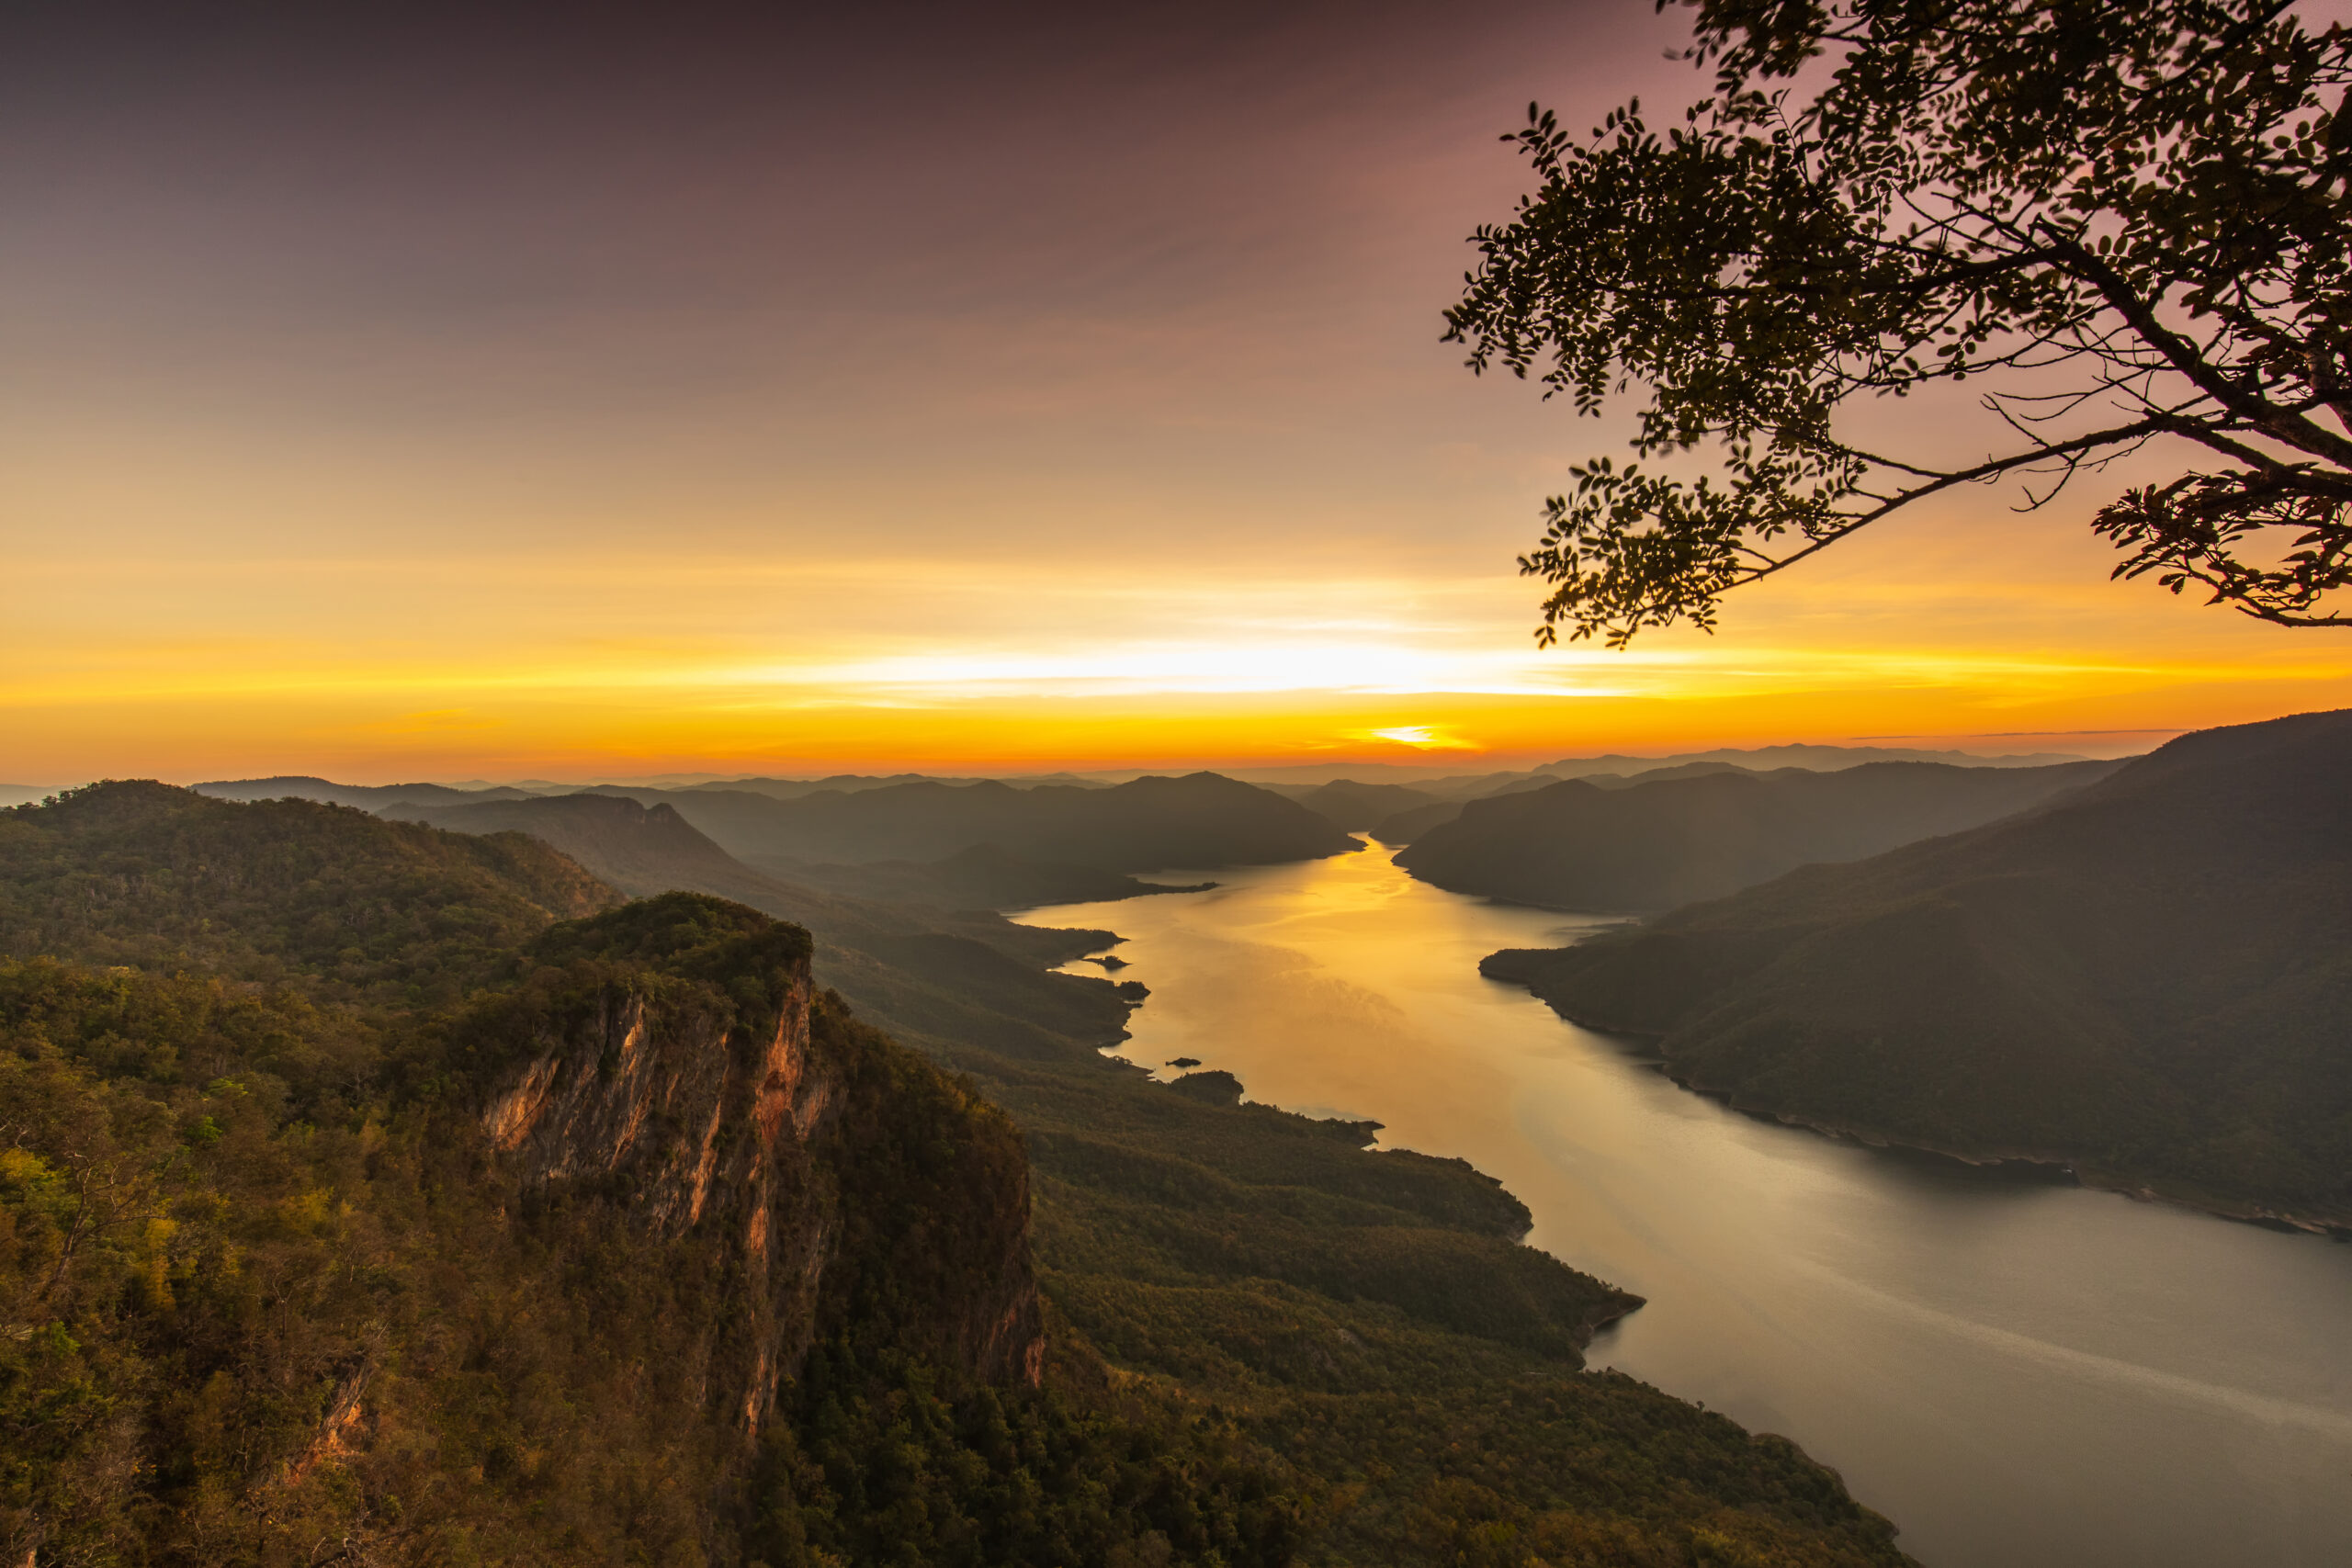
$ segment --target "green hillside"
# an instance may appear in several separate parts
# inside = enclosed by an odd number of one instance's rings
[[[37,959],[0,959],[0,1095],[10,1139],[0,1159],[0,1538],[14,1562],[313,1563],[324,1540],[356,1562],[571,1563],[884,1561],[873,1541],[922,1541],[928,1562],[1098,1561],[1160,1537],[1182,1561],[1280,1562],[1296,1513],[1266,1464],[1228,1457],[1232,1439],[1159,1413],[1097,1416],[996,1372],[970,1348],[969,1304],[1027,1287],[1021,1140],[1001,1115],[832,1005],[815,1009],[803,1070],[831,1101],[804,1141],[730,1140],[702,1224],[660,1224],[641,1196],[683,1151],[675,1129],[650,1128],[625,1149],[573,1139],[565,1156],[594,1156],[597,1176],[553,1176],[485,1142],[482,1109],[526,1059],[577,1041],[596,1083],[594,1018],[641,1002],[647,1044],[690,1068],[762,1038],[805,973],[806,937],[743,908],[673,899],[546,929],[515,955],[526,977],[452,1010],[378,1026],[295,984],[273,987]],[[761,1250],[746,1249],[743,1204],[767,1188]],[[778,1385],[775,1350],[790,1351],[803,1376]],[[904,1519],[907,1489],[921,1486],[921,1529]],[[813,1292],[790,1289],[820,1259]]]
[[[969,1077],[1026,1131],[1037,1184],[1037,1257],[1049,1298],[1075,1328],[1072,1376],[1107,1387],[1147,1387],[1183,1403],[1209,1399],[1280,1452],[1313,1451],[1308,1561],[1520,1562],[1528,1551],[1559,1552],[1559,1562],[1688,1562],[1702,1539],[1743,1542],[1769,1562],[1894,1562],[1881,1535],[1795,1451],[1617,1376],[1572,1375],[1590,1326],[1633,1303],[1516,1242],[1529,1222],[1523,1205],[1465,1165],[1402,1152],[1365,1155],[1366,1131],[1212,1096],[1190,1099],[1097,1055],[1126,1011],[1096,1012],[1104,981],[1038,973],[1038,966],[1108,942],[1110,932],[1052,933],[971,917],[954,932],[910,928],[939,918],[763,882],[670,813],[578,796],[442,817],[485,827],[529,825],[628,887],[719,886],[806,921],[817,934],[817,970],[866,1017]],[[1432,1454],[1420,1436],[1434,1422],[1478,1436]]]
[[[811,863],[764,855],[740,863],[703,837],[666,799],[648,807],[624,795],[581,794],[503,802],[390,805],[384,815],[471,833],[532,831],[586,859],[621,870],[615,885],[628,886],[634,856],[650,852],[665,876],[673,874],[682,853],[699,854],[713,879],[755,871],[778,884],[862,901],[930,905],[944,910],[990,910],[1063,903],[1108,901],[1175,890],[1197,890],[1205,884],[1175,888],[1092,866],[1017,856],[991,843],[978,844],[932,862]],[[673,835],[673,823],[709,845],[639,851],[631,846],[639,840],[657,847]],[[725,867],[710,857],[726,856]]]
[[[617,901],[614,891],[541,842],[516,833],[466,839],[379,819],[357,809],[291,799],[243,806],[152,783],[122,783],[68,792],[53,804],[0,810],[0,953],[71,953],[89,963],[198,969],[232,979],[267,982],[299,975],[340,995],[413,1003],[453,999],[511,960],[512,951],[554,919],[590,913]]]
[[[2018,817],[1846,866],[1819,866],[1564,951],[1495,953],[1484,971],[1527,983],[1569,1018],[1654,1036],[1676,1077],[1747,1106],[1973,1155],[2018,1154],[2074,1163],[2088,1179],[2150,1190],[2225,1210],[2352,1223],[2352,713],[2328,713],[2188,735],[2087,789]]]
[[[1020,925],[987,910],[955,911],[872,901],[787,883],[737,861],[692,826],[667,801],[647,807],[621,795],[581,795],[475,806],[407,808],[418,818],[464,833],[531,834],[627,894],[641,897],[682,889],[723,897],[805,927],[819,939],[818,970],[825,984],[841,988],[861,1013],[900,1033],[946,1034],[1016,1055],[1065,1054],[1074,1038],[1094,1045],[1119,1039],[1131,1004],[1116,987],[1100,977],[1055,975],[1044,971],[1114,942],[1110,931],[1057,931]]]
[[[83,909],[77,920],[11,925],[0,970],[0,1064],[15,1128],[0,1199],[0,1544],[34,1561],[311,1562],[318,1541],[356,1543],[356,1560],[589,1563],[1899,1563],[1888,1529],[1793,1449],[1620,1377],[1578,1371],[1585,1335],[1631,1300],[1518,1244],[1524,1209],[1466,1165],[1363,1149],[1364,1129],[1170,1092],[1094,1052],[1105,986],[1042,972],[1075,939],[1029,932],[1034,950],[852,910],[872,952],[818,939],[827,979],[866,986],[911,1054],[808,983],[807,937],[736,904],[673,893],[564,923],[539,898],[610,897],[547,853],[316,807],[200,805],[157,786],[113,785],[6,817],[12,907]],[[250,888],[249,853],[283,891],[327,882],[361,909],[440,865],[433,908],[503,911],[510,945],[454,947],[427,919],[378,976],[257,897],[201,915],[188,875]],[[227,965],[274,964],[274,979],[215,978],[172,948],[148,967],[99,969],[177,910]],[[77,907],[83,852],[153,870]]]
[[[756,792],[718,789],[624,792],[646,805],[667,804],[731,854],[758,863],[933,862],[985,843],[1023,859],[1122,872],[1275,863],[1349,852],[1358,845],[1326,818],[1271,791],[1209,773],[1177,777],[1145,777],[1107,788],[1049,784],[1021,789],[991,780],[956,785],[929,781],[849,792],[825,791],[785,800]]]

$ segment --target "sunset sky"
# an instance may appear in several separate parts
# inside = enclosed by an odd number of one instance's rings
[[[1498,138],[1536,97],[1591,122],[1629,94],[1677,107],[1702,85],[1646,0],[1468,5],[910,6],[15,6],[0,32],[0,781],[52,785],[99,776],[580,777],[917,767],[958,772],[1367,760],[1496,768],[1558,755],[1811,740],[2016,750],[2133,750],[2177,728],[2352,704],[2352,637],[2278,630],[2126,583],[2083,525],[2120,471],[2023,518],[2002,491],[1975,491],[1730,602],[1718,635],[1648,635],[1628,653],[1533,649],[1538,591],[1512,571],[1570,461],[1617,446],[1624,423],[1581,421],[1509,378],[1474,378],[1438,336],[1479,221],[1506,216],[1525,173]]]

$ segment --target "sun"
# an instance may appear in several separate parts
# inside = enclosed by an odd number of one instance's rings
[[[1360,732],[1360,738],[1382,739],[1420,750],[1478,750],[1475,744],[1431,726],[1421,725],[1387,728]]]

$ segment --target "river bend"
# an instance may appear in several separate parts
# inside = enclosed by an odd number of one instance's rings
[[[1750,1118],[1675,1086],[1624,1044],[1566,1023],[1522,990],[1479,977],[1477,960],[1499,947],[1560,945],[1603,921],[1486,903],[1412,881],[1377,846],[1363,853],[1283,866],[1159,874],[1165,881],[1219,880],[1215,891],[1028,910],[1024,922],[1117,930],[1127,978],[1151,988],[1119,1054],[1152,1067],[1183,1055],[1237,1074],[1251,1099],[1306,1112],[1380,1121],[1383,1145],[1464,1157],[1505,1181],[1535,1215],[1530,1242],[1650,1302],[1594,1343],[1589,1357],[1799,1443],[1901,1527],[1903,1546],[1930,1568],[2338,1568],[2352,1562],[2352,1246],[2241,1224],[2053,1181],[1857,1145]]]

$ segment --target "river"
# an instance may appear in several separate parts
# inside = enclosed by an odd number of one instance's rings
[[[1182,1055],[1237,1074],[1255,1101],[1383,1122],[1382,1145],[1464,1157],[1503,1180],[1534,1213],[1530,1243],[1649,1301],[1594,1343],[1589,1358],[1799,1443],[1902,1529],[1901,1544],[1929,1568],[2338,1568],[2352,1562],[2352,1246],[2241,1224],[2064,1183],[1859,1145],[1750,1118],[1674,1086],[1626,1044],[1566,1024],[1522,990],[1481,978],[1476,961],[1502,946],[1561,945],[1604,921],[1482,902],[1412,881],[1378,849],[1281,867],[1159,874],[1162,881],[1219,880],[1215,891],[1027,910],[1024,922],[1119,931],[1125,978],[1150,987],[1120,1054],[1154,1068]]]

